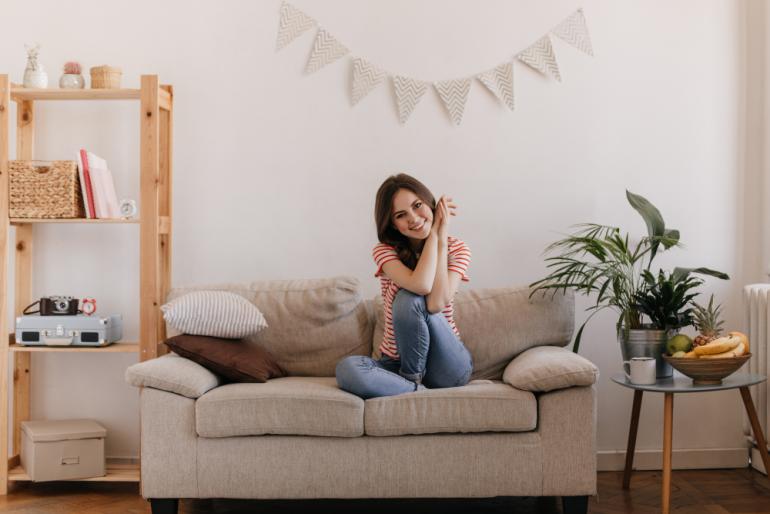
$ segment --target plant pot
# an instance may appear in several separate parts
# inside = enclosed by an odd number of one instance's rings
[[[65,89],[83,89],[85,84],[83,76],[79,74],[62,74],[59,83],[59,87]]]
[[[629,360],[634,357],[652,357],[656,359],[656,378],[670,378],[673,374],[673,368],[663,359],[663,355],[666,351],[666,344],[670,338],[674,336],[678,331],[672,330],[667,331],[654,329],[631,329],[629,330],[621,329],[618,334],[618,339],[621,349],[622,357],[624,361]]]

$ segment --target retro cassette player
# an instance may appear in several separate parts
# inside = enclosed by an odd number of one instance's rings
[[[106,317],[79,315],[54,315],[50,316],[32,315],[16,317],[16,325],[15,336],[17,345],[29,346],[106,346],[117,341],[122,338],[122,315],[113,315]]]

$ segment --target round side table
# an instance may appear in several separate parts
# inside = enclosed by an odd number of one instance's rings
[[[739,389],[766,470],[770,471],[770,458],[768,454],[766,442],[759,423],[754,405],[748,387],[766,381],[767,376],[755,374],[734,374],[727,377],[719,385],[695,385],[691,379],[675,372],[673,378],[658,379],[654,385],[638,385],[631,383],[623,373],[612,375],[611,380],[620,385],[634,390],[634,395],[627,447],[623,483],[623,489],[629,489],[642,397],[644,391],[651,392],[664,393],[663,471],[662,498],[662,514],[669,514],[672,447],[673,409],[673,396],[678,393],[693,393],[734,389]]]

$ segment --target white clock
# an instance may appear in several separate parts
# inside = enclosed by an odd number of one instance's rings
[[[122,217],[127,219],[136,217],[137,212],[137,208],[135,200],[129,199],[125,199],[120,202],[120,213]]]

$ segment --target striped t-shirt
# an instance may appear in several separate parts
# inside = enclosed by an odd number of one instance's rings
[[[380,346],[381,353],[395,359],[399,359],[392,322],[392,303],[397,293],[401,288],[383,273],[382,267],[386,263],[399,258],[394,247],[380,242],[373,248],[373,256],[377,269],[374,277],[379,277],[384,304],[384,336]],[[470,262],[471,252],[468,246],[462,240],[449,236],[447,240],[448,246],[448,270],[459,273],[462,281],[469,281],[466,271]],[[458,338],[460,335],[453,318],[453,300],[441,310]]]

